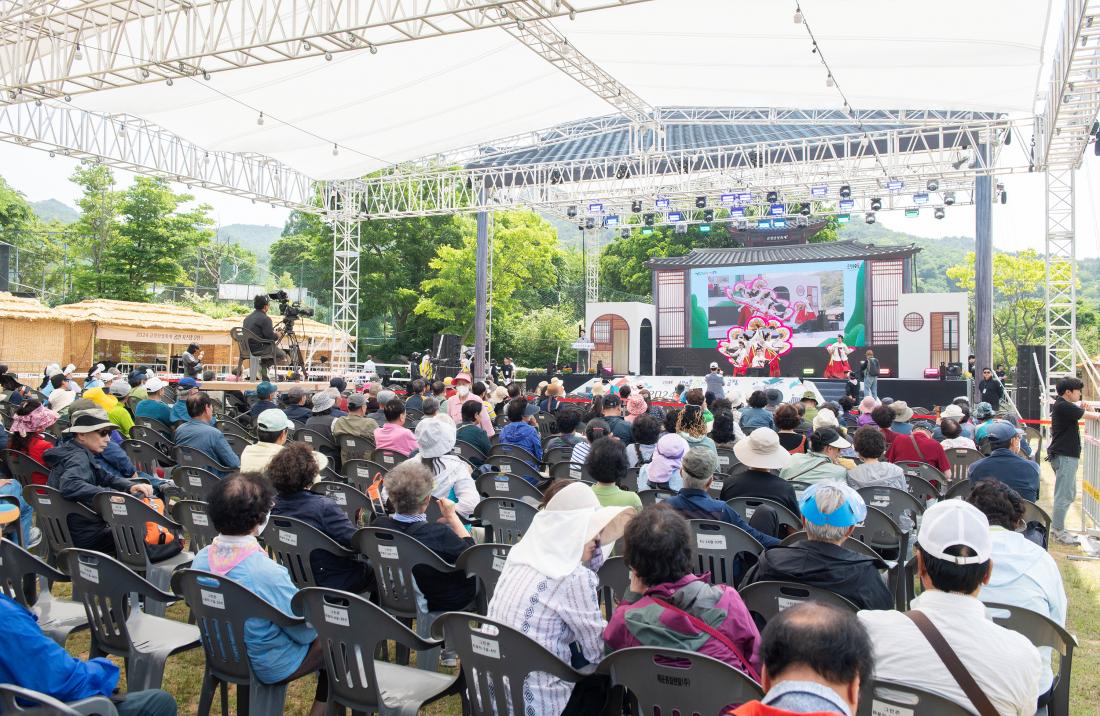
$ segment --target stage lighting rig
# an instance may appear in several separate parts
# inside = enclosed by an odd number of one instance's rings
[[[778,193],[775,191],[768,191],[766,197],[766,199],[769,204],[774,204],[778,202]]]
[[[999,195],[1001,205],[1007,203],[1007,193],[1005,189],[1005,185],[999,181],[996,185],[996,191]]]
[[[811,188],[811,196],[818,199],[826,197],[828,194],[828,186],[815,186]]]
[[[839,194],[841,198],[849,198],[851,195],[851,186],[846,184],[841,186],[839,190]]]
[[[745,217],[746,211],[744,207],[733,207],[729,209],[731,217]]]
[[[919,208],[915,207],[910,207],[905,209],[905,216],[908,218],[915,218],[919,217]]]
[[[595,223],[594,218],[590,217],[585,220],[585,228],[590,230],[595,228]]]
[[[873,212],[867,212],[865,215],[865,222],[868,224],[874,224],[876,221],[876,214]]]
[[[711,225],[708,223],[703,223],[698,226],[698,231],[701,233],[709,233],[711,229]]]
[[[891,179],[886,182],[886,187],[889,191],[896,192],[901,190],[904,186],[904,182],[895,179]]]
[[[838,223],[842,224],[846,224],[850,223],[851,215],[847,213],[837,214],[837,219]]]
[[[803,203],[800,208],[799,212],[802,217],[806,217],[810,216],[811,212],[811,205],[808,203]]]
[[[578,214],[576,206],[569,206],[567,209],[567,217],[571,219],[576,218],[577,214]]]
[[[676,234],[686,234],[688,230],[688,224],[681,222],[676,224],[674,230]]]
[[[848,211],[854,208],[856,202],[852,199],[843,199],[838,202],[839,209],[843,211]]]
[[[878,211],[882,209],[882,202],[881,198],[876,197],[871,199],[870,207],[872,211]]]
[[[631,233],[631,230],[627,228],[623,228],[620,233],[621,237],[625,239],[630,237]]]
[[[669,208],[670,204],[670,200],[667,198],[659,198],[655,200],[655,208],[660,209],[665,209]]]
[[[677,211],[673,211],[667,213],[666,217],[667,221],[678,223],[684,222],[684,216],[682,212]]]
[[[928,192],[934,192],[938,191],[940,185],[938,179],[931,179],[927,181],[926,187]]]
[[[913,195],[913,202],[916,204],[924,204],[928,203],[929,199],[929,195],[926,193],[918,193]]]
[[[703,221],[709,223],[714,220],[714,209],[705,209],[703,212]]]
[[[934,219],[943,219],[945,216],[945,211],[943,207],[936,207],[934,210]]]
[[[639,200],[633,200],[631,204],[631,210],[633,214],[641,213],[642,209],[642,202]]]
[[[645,225],[651,227],[655,224],[655,215],[652,213],[646,213],[643,218]]]
[[[956,198],[954,191],[945,191],[943,197],[944,205],[949,206],[955,204]]]
[[[702,209],[706,207],[707,203],[707,200],[705,196],[697,196],[695,200],[695,204],[696,208]]]

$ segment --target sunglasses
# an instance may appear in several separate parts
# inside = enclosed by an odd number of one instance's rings
[[[114,429],[108,429],[104,428],[94,432],[99,436],[102,437],[110,437]]]

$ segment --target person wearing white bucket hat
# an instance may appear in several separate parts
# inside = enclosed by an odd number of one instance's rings
[[[488,617],[522,631],[567,664],[571,661],[570,643],[576,643],[582,656],[590,663],[597,664],[604,652],[603,632],[606,625],[597,600],[598,579],[596,572],[634,514],[630,506],[602,507],[589,485],[573,481],[557,491],[536,516],[525,535],[510,551],[488,611]],[[523,713],[533,716],[556,716],[563,712],[572,691],[571,685],[545,673],[531,673],[525,679]]]
[[[415,434],[418,447],[418,458],[433,474],[433,496],[437,498],[448,498],[456,503],[456,510],[463,519],[469,519],[481,498],[476,486],[471,476],[471,465],[452,452],[456,443],[456,429],[454,425],[440,420],[420,420],[416,428]]]
[[[744,439],[737,442],[734,448],[735,457],[748,469],[735,478],[726,481],[720,496],[721,501],[727,501],[736,497],[761,497],[774,500],[789,508],[797,515],[799,510],[794,488],[787,481],[780,478],[776,472],[789,464],[792,456],[783,448],[775,431],[766,427],[758,427]]]

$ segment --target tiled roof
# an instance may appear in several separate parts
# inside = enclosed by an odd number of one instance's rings
[[[852,240],[796,245],[746,248],[696,249],[683,256],[651,259],[646,263],[649,268],[687,268],[713,266],[756,265],[895,257],[909,257],[920,251],[914,244],[877,246]]]

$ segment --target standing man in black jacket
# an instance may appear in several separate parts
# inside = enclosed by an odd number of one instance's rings
[[[1065,530],[1065,518],[1069,508],[1075,500],[1078,464],[1081,452],[1081,440],[1078,422],[1083,418],[1094,420],[1100,419],[1100,415],[1090,410],[1082,400],[1083,381],[1075,377],[1066,377],[1059,380],[1056,385],[1057,398],[1051,408],[1051,441],[1048,448],[1048,458],[1055,472],[1056,479],[1054,489],[1051,536],[1058,542],[1064,544],[1078,544],[1078,538]]]
[[[280,337],[274,330],[272,319],[268,315],[270,304],[270,298],[264,294],[260,294],[254,297],[254,311],[243,320],[243,328],[261,339],[268,341],[278,341]],[[261,378],[267,381],[267,366],[276,365],[286,359],[286,353],[277,346],[272,346],[272,358],[265,358],[261,360]],[[249,347],[252,352],[258,354],[265,351],[266,345],[253,340],[249,338]],[[249,376],[255,380],[257,376]]]
[[[982,378],[978,384],[978,390],[980,397],[980,402],[988,402],[992,407],[996,413],[1004,396],[1004,387],[1000,380],[994,376],[990,368],[987,367],[982,370]]]

